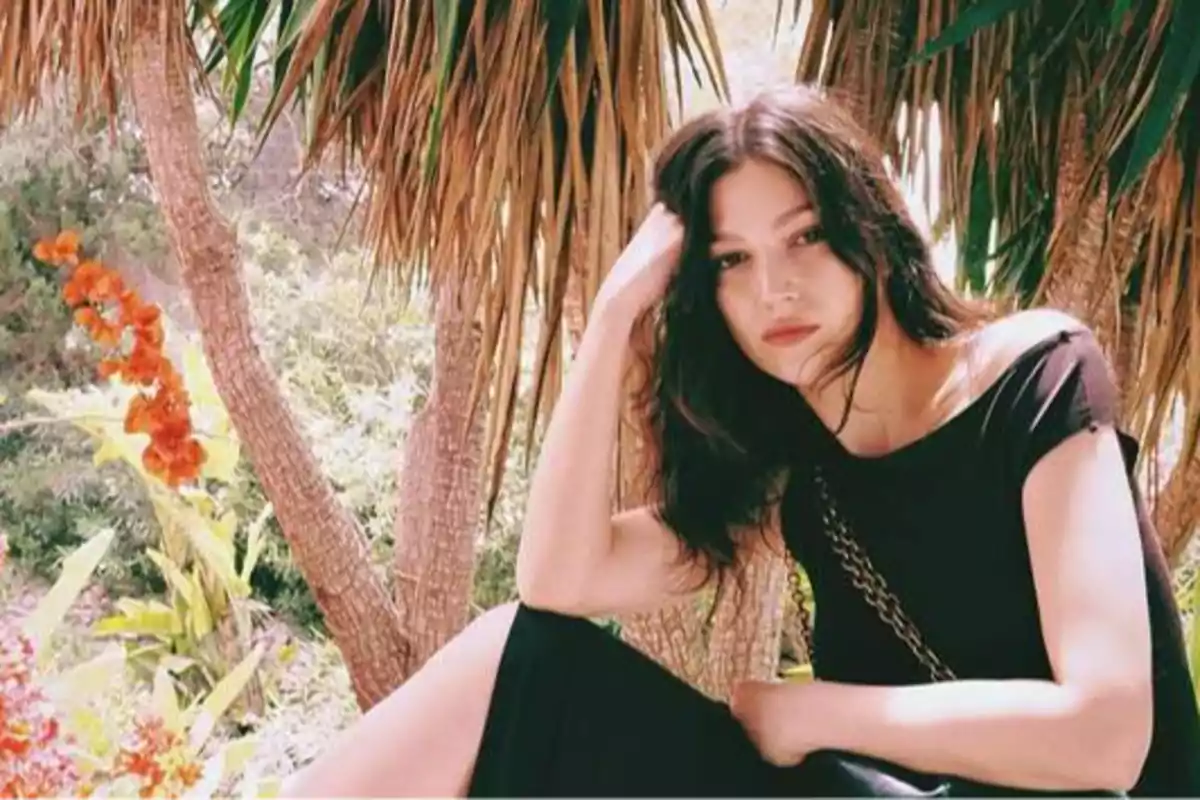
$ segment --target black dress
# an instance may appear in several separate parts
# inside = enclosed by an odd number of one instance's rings
[[[1089,332],[1055,334],[1027,350],[974,404],[924,438],[882,457],[853,457],[813,418],[818,447],[806,461],[820,460],[842,512],[932,649],[964,679],[1049,678],[1052,673],[1042,637],[1021,509],[1021,485],[1034,464],[1067,436],[1114,420],[1116,395],[1103,355]],[[762,761],[725,705],[709,700],[591,622],[520,607],[505,648],[470,792],[481,796],[810,796],[836,793],[816,762],[781,769]],[[820,530],[813,489],[800,458],[783,502],[784,539],[811,579],[817,608],[813,634],[815,675],[822,680],[895,685],[928,682],[928,673],[849,582]],[[1154,731],[1151,749],[1134,795],[1200,796],[1200,723],[1169,573],[1140,497],[1136,498],[1147,572],[1154,664]],[[1132,463],[1137,444],[1122,435],[1128,465]]]

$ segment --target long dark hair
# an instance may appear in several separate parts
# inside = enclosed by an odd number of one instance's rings
[[[764,530],[768,512],[779,498],[788,467],[814,445],[813,420],[797,390],[758,369],[738,348],[717,305],[717,268],[710,254],[712,235],[710,197],[715,181],[751,158],[783,168],[799,182],[817,210],[825,237],[835,254],[862,280],[862,316],[850,341],[823,379],[857,372],[877,331],[879,282],[884,281],[883,294],[904,334],[920,344],[947,339],[985,320],[988,312],[957,297],[937,277],[926,241],[911,219],[901,194],[887,172],[881,152],[844,107],[814,88],[799,86],[762,93],[741,107],[715,110],[693,119],[673,134],[656,159],[654,195],[684,221],[685,233],[680,266],[657,315],[644,402],[645,419],[656,450],[657,516],[680,536],[690,555],[702,557],[711,574],[734,565],[738,539],[745,531]]]

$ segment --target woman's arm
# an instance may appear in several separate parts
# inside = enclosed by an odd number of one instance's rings
[[[703,585],[704,572],[687,558],[678,538],[643,507],[612,515],[613,461],[625,369],[634,322],[644,309],[659,298],[675,266],[683,229],[676,218],[660,206],[653,209],[605,280],[551,419],[532,480],[516,566],[516,581],[521,600],[529,605],[563,613],[586,616],[650,609],[685,595]]]
[[[828,683],[749,685],[734,696],[735,711],[770,759],[792,764],[818,748],[852,751],[899,763],[920,771],[952,775],[1009,786],[1048,790],[1129,789],[1139,776],[1149,747],[1152,728],[1151,647],[1143,561],[1136,517],[1117,438],[1110,427],[1094,432],[1077,432],[1042,458],[1029,474],[1023,493],[1028,542],[1045,640],[1054,680],[962,681],[903,687],[862,686]]]

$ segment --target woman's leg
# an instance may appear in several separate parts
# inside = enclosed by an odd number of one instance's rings
[[[331,747],[314,761],[285,781],[282,794],[289,797],[463,796],[471,777],[501,657],[518,606],[510,604],[492,609],[477,618],[427,662],[415,675],[335,739]]]

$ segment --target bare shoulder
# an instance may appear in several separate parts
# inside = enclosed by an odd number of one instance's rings
[[[1068,332],[1087,331],[1087,326],[1074,316],[1056,309],[1040,308],[1015,312],[990,323],[973,334],[971,349],[980,373],[980,380],[986,385],[1000,376],[1018,359],[1033,347],[1061,333]]]

